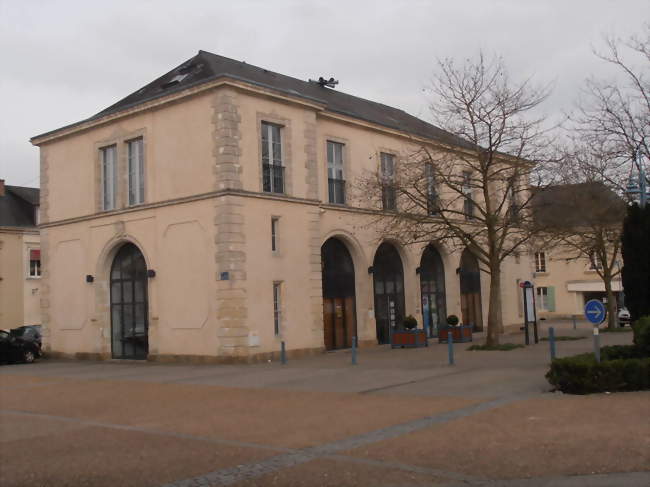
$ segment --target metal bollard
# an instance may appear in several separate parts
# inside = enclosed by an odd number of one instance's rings
[[[281,349],[280,356],[281,364],[284,365],[287,363],[286,352],[286,348],[285,343],[283,340],[281,343]]]
[[[554,329],[553,327],[549,327],[548,333],[548,337],[550,349],[551,360],[554,360],[556,357],[556,349],[555,336]]]
[[[576,315],[572,315],[573,327],[574,330],[576,330]]]
[[[352,365],[357,365],[357,337],[352,337],[352,344],[351,357],[351,361]]]
[[[600,354],[600,343],[599,330],[597,326],[594,326],[593,332],[594,338],[594,352],[595,358],[597,363],[600,363],[601,359]]]
[[[453,335],[452,330],[448,330],[447,336],[448,348],[448,355],[449,365],[454,365],[454,356],[453,339]]]

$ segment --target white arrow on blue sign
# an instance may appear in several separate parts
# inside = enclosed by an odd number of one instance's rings
[[[601,301],[597,300],[589,300],[585,305],[584,311],[587,320],[594,324],[599,324],[605,321],[606,314],[606,309],[604,305]]]

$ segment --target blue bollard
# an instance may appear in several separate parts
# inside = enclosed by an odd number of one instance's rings
[[[548,333],[548,337],[550,349],[551,360],[554,360],[556,357],[556,349],[555,336],[554,329],[553,327],[549,327]]]
[[[352,365],[357,365],[357,337],[353,337],[352,340],[351,360]]]
[[[594,352],[595,358],[597,363],[600,363],[601,359],[600,354],[600,343],[599,330],[597,325],[593,327],[594,343]]]
[[[281,363],[282,365],[286,365],[287,361],[286,356],[286,348],[285,343],[283,340],[281,343],[281,350],[280,357]]]
[[[452,330],[448,330],[447,338],[448,346],[448,355],[449,365],[454,365],[454,358],[453,339],[453,335]]]

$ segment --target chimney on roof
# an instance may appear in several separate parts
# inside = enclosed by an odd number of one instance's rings
[[[4,179],[0,179],[0,197],[5,196],[5,181]]]

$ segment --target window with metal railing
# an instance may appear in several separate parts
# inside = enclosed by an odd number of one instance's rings
[[[284,168],[282,164],[282,149],[281,126],[262,121],[261,127],[262,167],[263,191],[273,193],[284,193],[285,189],[284,178]]]
[[[382,193],[382,208],[385,210],[392,211],[396,210],[396,191],[394,179],[394,169],[395,171],[394,155],[382,152],[380,155],[381,169]]]
[[[339,204],[345,204],[345,190],[344,167],[343,155],[344,153],[344,144],[331,141],[327,141],[328,182],[328,195],[330,203]]]

